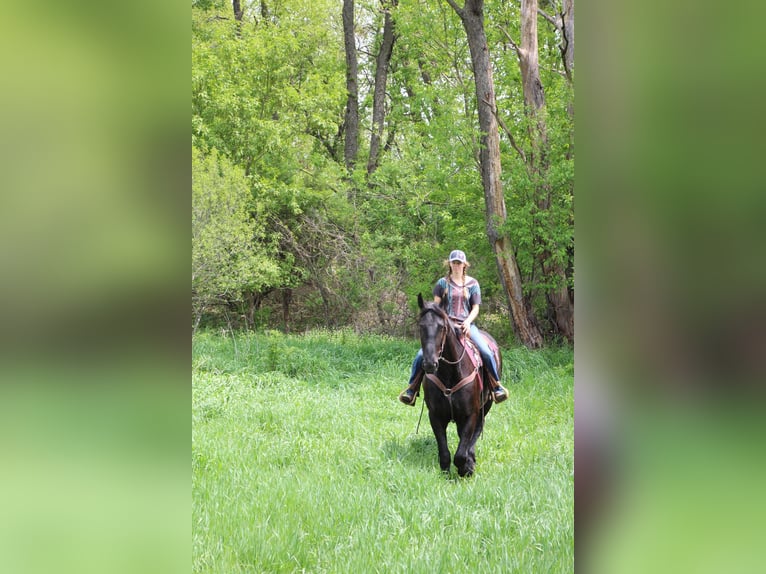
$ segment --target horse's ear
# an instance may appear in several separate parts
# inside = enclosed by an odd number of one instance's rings
[[[423,309],[424,307],[424,302],[421,293],[418,293],[418,299],[417,297],[419,309]]]

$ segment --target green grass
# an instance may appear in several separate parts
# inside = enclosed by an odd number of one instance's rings
[[[440,473],[435,442],[426,413],[416,435],[421,402],[413,409],[399,403],[396,396],[405,386],[417,341],[322,331],[294,337],[277,333],[228,335],[209,332],[198,333],[193,344],[192,463],[193,572],[381,572],[572,572],[573,564],[573,354],[570,348],[557,348],[534,352],[521,348],[504,350],[504,379],[511,398],[492,409],[476,448],[476,475],[466,480]],[[458,441],[453,423],[447,433],[453,455]]]

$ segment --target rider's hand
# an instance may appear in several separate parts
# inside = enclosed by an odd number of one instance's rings
[[[470,329],[471,323],[468,321],[464,321],[461,325],[461,327],[462,331],[465,336],[469,336],[470,334]]]

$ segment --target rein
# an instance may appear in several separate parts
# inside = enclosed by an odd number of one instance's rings
[[[465,355],[467,346],[465,343],[461,342],[462,350],[461,356],[454,362],[448,360],[443,357],[444,348],[448,337],[448,331],[451,327],[451,318],[447,317],[447,324],[446,324],[440,347],[437,360],[451,365],[457,365],[461,362]]]
[[[458,365],[462,360],[465,355],[466,351],[466,347],[465,343],[461,343],[463,350],[461,356],[454,362],[449,361],[443,357],[443,349],[444,345],[443,344],[438,358],[439,360],[451,365]],[[445,332],[445,342],[446,340],[446,330]]]

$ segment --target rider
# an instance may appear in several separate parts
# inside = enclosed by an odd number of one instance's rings
[[[495,402],[502,402],[508,398],[508,393],[499,381],[499,376],[495,359],[485,338],[473,322],[478,315],[481,298],[480,286],[476,279],[467,275],[466,270],[469,266],[464,251],[454,249],[449,256],[449,272],[447,277],[439,279],[433,289],[434,301],[446,309],[449,316],[462,322],[461,329],[464,335],[469,336],[479,349],[483,363],[490,368],[490,381],[493,387],[492,394]],[[399,400],[405,404],[414,406],[423,375],[422,365],[423,357],[422,348],[415,357],[408,386],[399,396]]]

